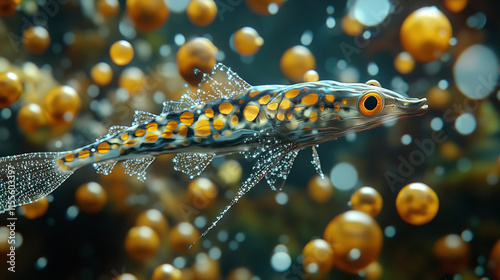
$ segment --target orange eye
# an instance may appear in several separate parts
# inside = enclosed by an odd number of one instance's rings
[[[376,92],[367,92],[361,98],[359,102],[359,109],[362,114],[366,116],[371,116],[375,115],[380,112],[383,106],[383,102],[382,98],[380,94]]]

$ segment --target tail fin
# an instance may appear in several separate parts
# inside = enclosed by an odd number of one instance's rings
[[[65,154],[57,151],[48,153],[31,153],[0,158],[0,214],[17,206],[30,203],[38,200],[49,194],[63,183],[75,170],[64,171],[60,169],[56,161]]]

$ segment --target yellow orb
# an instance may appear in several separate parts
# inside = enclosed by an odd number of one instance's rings
[[[365,276],[364,279],[369,280],[377,280],[381,278],[383,270],[382,266],[376,261],[374,261],[364,269]]]
[[[189,41],[180,47],[177,53],[177,63],[180,75],[191,85],[198,85],[202,78],[202,73],[199,72],[195,73],[195,69],[197,69],[204,73],[207,73],[211,71],[216,62],[215,56],[218,50],[208,38],[198,37]]]
[[[220,270],[218,262],[214,260],[204,253],[199,253],[196,258],[196,262],[192,266],[195,278],[195,279],[200,280],[215,280],[219,279],[220,274]]]
[[[5,17],[3,16],[8,16],[14,14],[17,10],[18,6],[21,4],[22,0],[4,0],[0,2],[0,16]]]
[[[177,252],[187,252],[190,246],[197,240],[200,235],[199,231],[191,224],[186,222],[182,222],[177,225],[171,229],[170,234],[170,240],[172,248]]]
[[[308,70],[308,71],[304,73],[303,77],[303,81],[306,82],[315,82],[319,80],[319,74],[314,70]]]
[[[448,19],[440,10],[434,6],[432,7],[424,7],[417,10],[410,14],[404,21],[401,27],[400,34],[401,43],[404,49],[409,53],[418,61],[423,62],[429,62],[440,58],[448,49],[450,45],[449,42],[452,36],[452,26]]]
[[[400,52],[396,57],[394,61],[394,65],[397,71],[402,74],[407,74],[414,70],[415,62],[413,58],[409,53],[405,52]]]
[[[373,217],[377,216],[381,212],[383,202],[380,193],[372,187],[362,187],[355,191],[352,195],[350,199],[350,205],[353,210],[361,211]]]
[[[430,88],[428,92],[427,91],[427,96],[429,107],[430,108],[440,110],[444,110],[448,108],[449,103],[451,100],[451,96],[449,92],[449,91],[438,88],[440,87],[435,86],[431,88]]]
[[[308,193],[312,200],[316,202],[321,203],[328,201],[332,197],[333,191],[333,186],[329,178],[326,176],[322,179],[320,175],[316,175],[310,179],[307,188]]]
[[[36,131],[46,123],[45,114],[42,109],[38,104],[30,103],[25,105],[18,111],[17,118],[17,123],[20,129],[27,133],[32,133]]]
[[[434,218],[438,211],[439,205],[439,201],[435,192],[428,186],[422,183],[411,183],[401,189],[396,199],[396,208],[401,218],[408,223],[415,225],[421,225],[429,222]]]
[[[314,274],[322,273],[326,273],[332,268],[334,261],[334,253],[329,243],[322,239],[315,239],[308,242],[302,251],[303,261],[304,270],[309,273]]]
[[[35,219],[40,217],[45,214],[49,206],[49,203],[46,197],[43,198],[35,202],[22,206],[23,209],[24,207],[24,216],[29,219]]]
[[[255,13],[260,15],[267,16],[273,14],[275,10],[277,12],[284,2],[283,0],[246,0],[246,3],[250,10],[251,10]]]
[[[186,12],[189,20],[194,24],[198,26],[206,26],[211,24],[215,19],[217,15],[217,6],[214,0],[191,0],[186,8]]]
[[[124,40],[120,40],[112,44],[109,54],[113,62],[118,65],[125,65],[129,63],[130,63],[134,56],[134,51],[132,46],[129,42]]]
[[[148,259],[154,256],[160,244],[160,240],[157,233],[149,227],[145,226],[137,226],[139,227],[134,227],[129,230],[125,240],[125,248],[130,257],[136,260],[141,261]]]
[[[165,0],[150,0],[146,1],[142,0],[127,0],[126,5],[127,11],[135,26],[138,30],[145,31],[153,31],[159,28],[166,22],[168,18],[170,13],[169,9]]]
[[[363,32],[364,28],[363,24],[356,19],[352,17],[348,14],[347,14],[343,16],[341,26],[342,24],[342,30],[348,35],[353,36],[357,36],[361,34]]]
[[[217,174],[220,180],[226,185],[232,186],[240,182],[242,176],[243,170],[239,162],[235,160],[226,160],[219,168]]]
[[[80,97],[76,91],[72,87],[68,86],[58,86],[53,88],[45,95],[44,102],[44,108],[48,115],[51,122],[57,125],[66,125],[72,122],[75,118],[81,106],[81,101]]]
[[[438,239],[434,244],[433,250],[435,257],[439,260],[441,267],[441,273],[452,274],[458,273],[468,266],[469,260],[469,247],[468,243],[464,242],[460,236],[456,234],[449,234]]]
[[[34,26],[27,29],[23,32],[23,44],[26,50],[32,54],[38,55],[44,53],[48,48],[50,44],[50,36],[48,32],[44,27],[40,26]]]
[[[238,267],[232,270],[231,270],[226,279],[227,280],[252,280],[253,274],[248,268],[244,267]]]
[[[440,153],[443,157],[444,158],[448,160],[457,160],[462,156],[462,152],[460,147],[454,142],[452,140],[448,140],[440,145],[439,147],[439,151]]]
[[[192,180],[188,187],[187,193],[189,202],[198,209],[204,209],[212,205],[216,198],[217,198],[218,192],[217,188],[213,182],[206,178],[200,177],[199,178]]]
[[[127,273],[126,273],[118,275],[115,279],[114,277],[114,280],[138,280],[133,274]]]
[[[457,13],[463,10],[467,4],[468,1],[466,0],[444,0],[444,4],[447,9],[452,12]]]
[[[334,255],[334,265],[344,272],[355,273],[367,266],[378,258],[382,245],[382,232],[376,221],[366,213],[354,210],[350,210],[335,217],[326,227],[324,233],[324,238],[332,247]]]
[[[97,5],[98,10],[100,14],[104,16],[106,18],[111,18],[117,15],[120,10],[120,6],[118,0],[98,0]]]
[[[75,198],[78,205],[80,209],[84,212],[93,214],[101,211],[105,206],[107,202],[107,195],[105,191],[99,183],[93,182],[89,182],[78,187],[75,194]]]
[[[263,39],[255,29],[251,27],[243,27],[234,33],[232,39],[233,44],[236,51],[241,55],[246,56],[250,56],[255,54],[260,48],[263,45],[264,41]]]
[[[10,252],[10,245],[9,243],[10,229],[4,226],[3,226],[1,227],[0,228],[0,253],[6,253]]]
[[[146,92],[145,85],[146,79],[144,74],[142,70],[136,67],[127,67],[121,74],[119,80],[119,87],[126,89],[129,93],[133,95]]]
[[[306,72],[315,68],[316,64],[315,59],[313,55],[307,47],[299,45],[289,48],[282,56],[280,62],[280,67],[282,72],[287,78],[293,82],[302,82],[303,77]]]
[[[97,85],[101,86],[105,86],[109,84],[112,80],[113,76],[113,72],[109,64],[108,64],[104,62],[100,62],[98,63],[92,67],[91,71],[91,75],[92,79]]]
[[[183,279],[181,270],[180,270],[176,268],[170,264],[163,264],[159,266],[153,271],[153,275],[151,276],[151,280],[179,280]]]
[[[23,86],[19,78],[15,73],[11,72],[0,72],[0,108],[8,107],[12,104],[18,100],[23,90]]]
[[[490,253],[488,262],[489,266],[489,267],[492,271],[492,274],[495,280],[500,280],[500,238],[493,246]]]
[[[150,209],[143,212],[137,217],[136,222],[136,226],[147,226],[151,228],[156,231],[156,232],[161,238],[167,231],[169,226],[168,222],[164,216],[159,210],[154,209]]]

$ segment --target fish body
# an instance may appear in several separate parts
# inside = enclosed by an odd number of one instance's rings
[[[239,152],[256,160],[252,173],[242,186],[233,200],[207,231],[212,228],[227,210],[265,176],[272,189],[281,189],[299,150],[312,146],[314,159],[318,172],[322,174],[315,146],[350,133],[371,129],[384,123],[424,113],[427,109],[426,100],[406,97],[383,88],[375,81],[351,84],[329,81],[310,82],[291,85],[277,85],[251,86],[226,67],[218,63],[211,74],[205,76],[196,92],[188,92],[178,101],[166,101],[162,114],[156,115],[136,110],[133,123],[130,127],[120,126],[112,127],[107,135],[91,144],[71,151],[52,153],[34,153],[0,158],[0,166],[4,171],[8,165],[16,171],[17,187],[14,198],[8,195],[6,174],[0,174],[2,186],[0,193],[0,213],[12,207],[32,202],[44,197],[55,189],[78,168],[93,164],[98,173],[109,174],[117,161],[125,161],[126,173],[132,175],[137,174],[139,179],[145,180],[145,171],[157,155],[172,153],[178,154],[174,159],[176,169],[184,172],[192,177],[200,174],[215,156]]]

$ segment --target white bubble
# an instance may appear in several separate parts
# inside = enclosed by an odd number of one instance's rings
[[[387,226],[384,230],[384,234],[387,238],[391,238],[395,236],[396,232],[396,230],[394,226]]]
[[[468,242],[472,241],[473,237],[473,233],[469,230],[465,230],[461,233],[461,237],[463,241]]]
[[[403,145],[409,145],[412,141],[412,137],[408,134],[406,134],[402,136],[401,141]]]
[[[1,113],[0,113],[3,119],[9,119],[12,115],[12,113],[10,109],[9,108],[5,108],[1,110]]]
[[[441,130],[442,129],[444,124],[442,119],[440,117],[436,117],[432,119],[430,125],[432,130],[437,131]]]
[[[283,252],[276,252],[271,258],[271,265],[274,270],[278,272],[283,272],[287,270],[291,265],[291,259],[289,255],[287,253]]]
[[[221,256],[221,250],[217,247],[213,247],[209,250],[209,254],[208,252],[210,258],[214,260],[219,260]]]
[[[174,41],[176,45],[180,46],[184,44],[185,43],[185,39],[184,35],[180,34],[176,34],[174,37]]]
[[[329,15],[332,15],[333,14],[335,10],[333,6],[329,5],[326,10]]]
[[[47,262],[47,258],[43,257],[41,257],[37,259],[36,264],[36,268],[37,270],[41,270],[46,267],[48,260]]]
[[[486,179],[488,184],[491,185],[496,185],[498,183],[499,179],[498,175],[495,173],[490,173],[488,174]]]
[[[334,28],[336,24],[336,22],[334,18],[330,16],[328,18],[327,16],[326,25],[329,28]]]
[[[203,216],[199,216],[195,218],[193,222],[194,226],[200,229],[201,228],[205,227],[206,223],[207,223],[207,219]]]
[[[476,120],[473,114],[469,113],[464,113],[457,118],[455,122],[455,127],[460,134],[464,135],[468,135],[472,133],[476,128]]]
[[[273,3],[269,4],[268,8],[268,12],[272,15],[276,14],[278,12],[279,8],[279,7],[276,3],[272,2]]]
[[[226,242],[228,239],[229,235],[227,231],[223,230],[219,231],[217,235],[217,239],[221,242]]]
[[[184,257],[177,257],[173,260],[172,265],[175,267],[179,269],[181,269],[185,267],[186,263],[186,261]]]
[[[451,234],[447,236],[446,235],[445,240],[444,240],[447,246],[447,247],[452,248],[459,248],[461,245],[461,239],[458,235],[454,234]]]
[[[351,0],[348,5],[350,4],[352,5],[350,11],[354,18],[355,18],[365,26],[374,26],[379,24],[388,16],[391,6],[389,0]]]
[[[339,76],[339,80],[346,83],[354,83],[359,81],[359,72],[357,68],[353,67],[348,67],[342,71]]]
[[[240,243],[244,241],[246,237],[245,235],[246,234],[242,232],[238,232],[235,236],[235,240],[238,242],[240,242]]]
[[[378,74],[379,72],[379,68],[377,64],[373,62],[370,62],[368,65],[367,70],[369,75],[374,76]]]
[[[457,169],[462,172],[466,172],[470,171],[471,167],[472,167],[472,163],[470,159],[466,158],[461,158],[457,163]]]
[[[280,193],[277,193],[275,198],[277,203],[281,205],[285,205],[288,201],[288,196],[287,194],[283,192],[278,192]]]
[[[357,138],[357,134],[355,132],[351,132],[351,133],[345,135],[345,138],[347,142],[354,142]]]
[[[349,259],[354,261],[359,259],[361,255],[361,253],[359,249],[355,248],[353,249],[351,249],[348,254],[349,258]]]
[[[69,220],[73,220],[77,217],[79,213],[79,209],[78,207],[73,205],[73,206],[68,207],[67,211],[66,212],[66,218]]]
[[[275,246],[273,252],[275,253],[280,252],[284,252],[288,253],[288,247],[286,245],[282,244],[279,244]]]
[[[337,62],[337,67],[339,70],[343,70],[347,68],[347,62],[344,60],[342,59]]]
[[[457,43],[457,39],[455,37],[451,37],[453,38],[450,38],[449,42],[450,46],[455,46]]]
[[[352,164],[345,162],[336,164],[331,171],[330,176],[332,184],[339,190],[349,190],[355,187],[358,181],[358,174],[355,168]]]
[[[185,11],[190,1],[191,0],[176,0],[174,1],[169,1],[168,4],[168,8],[174,13],[180,13]]]
[[[446,90],[449,86],[449,84],[447,80],[442,79],[442,81],[441,79],[438,83],[438,87],[443,90]]]
[[[369,30],[365,30],[367,31],[364,31],[362,35],[364,39],[369,40],[367,39],[371,38],[371,32]]]
[[[496,54],[488,47],[481,45],[473,45],[460,54],[453,68],[454,79],[459,90],[468,97],[474,99],[481,99],[485,98],[491,94],[498,82],[498,75],[499,63]]]
[[[313,39],[313,35],[312,31],[308,30],[306,30],[302,35],[300,40],[302,45],[307,46],[311,44]]]
[[[476,267],[474,271],[477,276],[482,276],[485,272],[485,271],[484,267],[480,266],[479,266],[477,267]]]
[[[437,166],[434,170],[435,175],[439,176],[443,176],[445,174],[445,170],[443,166]]]

